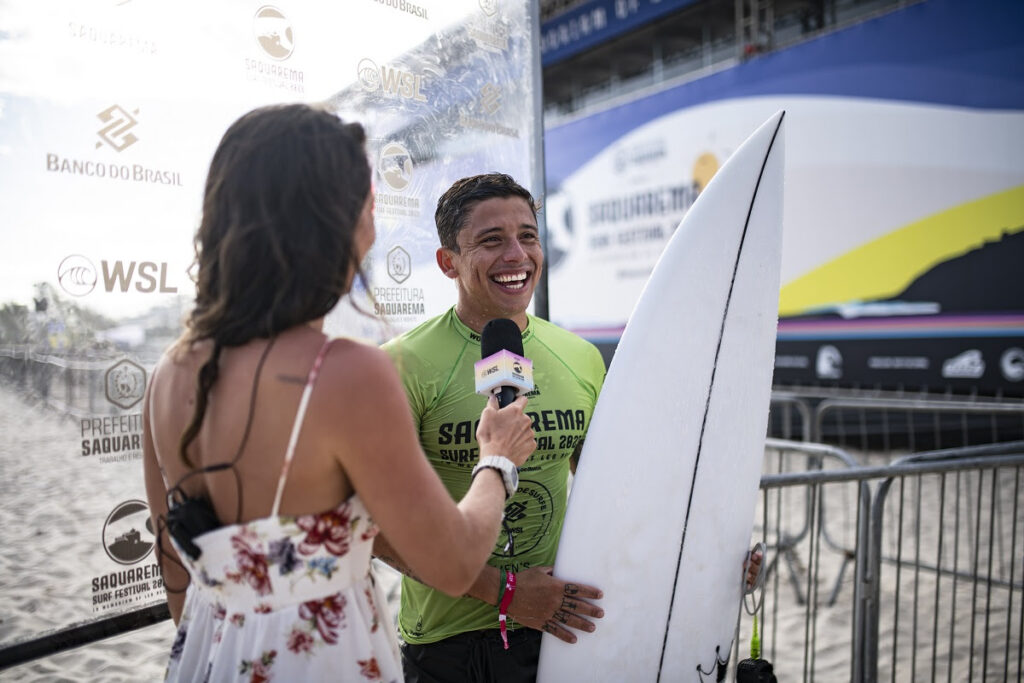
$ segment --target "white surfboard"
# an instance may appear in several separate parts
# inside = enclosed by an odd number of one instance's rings
[[[783,185],[783,115],[781,111],[761,126],[728,160],[698,198],[667,245],[635,307],[616,350],[588,432],[570,498],[554,571],[556,576],[601,587],[605,614],[593,634],[582,633],[572,646],[544,634],[537,680],[552,683],[566,681],[714,681],[717,664],[728,660],[742,594],[742,563],[750,544],[770,398],[779,291]]]

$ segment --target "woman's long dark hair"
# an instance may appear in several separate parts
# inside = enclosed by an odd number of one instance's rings
[[[213,341],[213,353],[199,370],[195,412],[180,441],[180,456],[191,467],[187,449],[202,427],[209,392],[218,376],[219,358],[222,348],[242,345],[256,338],[271,338],[283,330],[325,316],[347,292],[354,274],[364,280],[355,246],[355,229],[371,185],[370,172],[364,148],[365,132],[358,123],[345,123],[332,113],[305,104],[268,106],[247,113],[228,128],[214,154],[206,182],[201,223],[195,237],[196,301],[186,323],[185,344],[207,339]]]

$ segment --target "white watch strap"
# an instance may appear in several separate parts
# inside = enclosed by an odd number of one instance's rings
[[[511,497],[515,492],[518,486],[513,486],[511,480],[511,473],[517,470],[514,462],[505,456],[499,455],[489,455],[480,458],[479,462],[474,468],[472,472],[472,477],[475,478],[476,474],[482,469],[488,468],[496,470],[501,476],[503,484],[506,490],[506,499]]]

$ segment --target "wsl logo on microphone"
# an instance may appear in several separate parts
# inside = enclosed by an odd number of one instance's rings
[[[504,349],[474,363],[474,368],[476,379],[476,393],[480,394],[489,395],[504,386],[513,386],[521,393],[529,392],[534,388],[533,377],[532,361]]]

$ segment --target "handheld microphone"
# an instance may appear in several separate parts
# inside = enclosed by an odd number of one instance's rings
[[[499,407],[503,407],[514,401],[519,394],[527,392],[534,388],[532,367],[532,362],[523,356],[522,335],[516,323],[509,319],[500,318],[489,321],[483,328],[481,334],[481,360],[475,363],[476,393],[488,396],[497,395]]]

